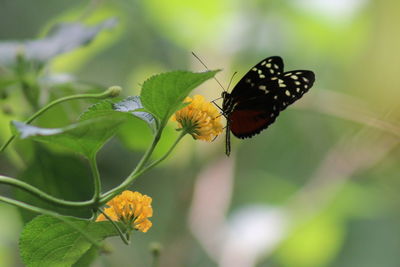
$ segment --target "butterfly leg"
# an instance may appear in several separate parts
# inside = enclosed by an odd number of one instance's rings
[[[229,156],[231,151],[230,136],[230,127],[229,123],[227,123],[226,128],[226,155]]]
[[[215,101],[214,99],[213,101],[211,101],[219,110],[223,111],[223,110]]]
[[[215,136],[212,141],[212,142],[216,140],[218,136]],[[223,127],[223,130],[227,129],[226,128],[226,127],[227,126]]]

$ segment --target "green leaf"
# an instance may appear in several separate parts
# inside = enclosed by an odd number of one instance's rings
[[[102,30],[114,27],[116,23],[116,19],[108,19],[94,26],[86,26],[80,23],[66,23],[58,24],[53,27],[45,38],[38,40],[30,40],[23,42],[14,41],[12,42],[0,42],[0,65],[14,65],[18,54],[23,54],[25,59],[42,63],[47,61],[60,54],[66,53],[91,42]]]
[[[116,131],[119,125],[126,120],[126,117],[114,115],[116,116],[104,116],[78,122],[62,128],[42,128],[19,122],[13,121],[12,124],[19,135],[21,139],[31,139],[37,141],[48,143],[61,145],[84,155],[89,158],[95,154]]]
[[[82,159],[72,155],[62,155],[51,153],[39,144],[36,144],[33,160],[29,163],[27,167],[17,178],[32,185],[53,196],[63,199],[73,201],[82,201],[89,200],[93,194],[91,174],[90,170]],[[88,218],[91,214],[90,208],[78,209],[68,209],[53,205],[38,198],[22,190],[15,189],[15,198],[29,204],[66,215],[70,215]],[[23,221],[28,222],[38,214],[24,209],[20,209]]]
[[[78,231],[61,220],[46,215],[42,215],[37,217],[25,226],[22,232],[20,239],[19,246],[23,262],[29,267],[44,267],[48,266],[55,267],[65,267],[70,266],[77,262],[93,245]],[[67,218],[73,225],[80,228],[87,234],[97,241],[101,241],[107,237],[119,235],[110,222],[95,222],[73,218]]]
[[[114,110],[124,112],[129,112],[136,117],[147,123],[150,127],[153,132],[153,134],[156,132],[157,128],[157,121],[152,114],[149,113],[144,111],[134,111],[137,110],[141,110],[144,108],[142,104],[139,96],[132,96],[130,97],[129,97],[124,100],[117,103],[113,106]]]
[[[92,262],[96,259],[99,254],[99,249],[95,248],[97,247],[92,246],[88,251],[84,253],[82,257],[75,263],[74,262],[73,267],[90,267]]]
[[[89,158],[95,154],[103,146],[107,140],[113,136],[121,124],[132,118],[138,118],[146,122],[155,132],[156,124],[154,117],[150,113],[139,111],[135,111],[134,107],[142,108],[138,97],[132,97],[115,104],[108,100],[101,101],[91,106],[84,112],[81,115],[78,122],[61,128],[43,128],[14,121],[12,123],[13,131],[22,139],[31,139],[37,141],[61,145],[80,153]]]
[[[91,106],[80,116],[80,120],[76,123],[60,128],[42,128],[15,121],[12,122],[13,130],[19,135],[21,139],[31,139],[37,141],[61,145],[89,157],[93,155],[105,144],[107,140],[113,136],[118,129],[118,126],[131,117],[130,114],[114,111],[112,108],[112,103],[108,101],[102,101]]]
[[[111,114],[119,112],[131,115],[134,115],[130,117],[137,118],[145,122],[150,128],[154,133],[157,128],[157,122],[153,115],[147,112],[141,111],[144,109],[139,96],[130,96],[123,100],[116,103],[114,103],[108,100],[104,100],[100,102],[89,107],[88,110],[81,114],[79,120],[81,121],[97,117]]]
[[[157,117],[163,124],[170,118],[172,114],[180,108],[185,97],[195,88],[205,81],[213,77],[219,70],[214,71],[210,71],[198,73],[195,73],[183,71],[177,71],[165,73],[153,76],[146,81],[143,85],[141,93],[141,100],[145,109]]]
[[[98,102],[88,107],[85,111],[81,113],[79,117],[79,121],[83,121],[97,118],[99,117],[111,115],[115,113],[113,109],[113,102],[109,100],[104,100],[99,102]]]

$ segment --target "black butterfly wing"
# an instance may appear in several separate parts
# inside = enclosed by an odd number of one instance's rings
[[[300,98],[309,90],[315,81],[315,77],[313,71],[301,70],[295,70],[269,77],[265,79],[259,79],[251,89],[253,93],[248,94],[244,97],[236,97],[237,102],[235,106],[231,111],[229,117],[231,131],[237,138],[249,138],[259,133],[273,123],[281,111]]]
[[[273,104],[281,111],[285,109],[285,108],[299,99],[312,87],[315,80],[315,76],[312,71],[304,70],[296,70],[292,71],[288,71],[277,77],[272,78],[277,85],[278,90],[274,90],[270,93],[274,94],[273,99],[274,99]]]
[[[265,59],[261,61],[250,69],[236,85],[233,89],[230,95],[237,101],[247,100],[245,99],[254,95],[254,92],[260,90],[259,86],[264,84],[271,80],[271,78],[281,75],[283,72],[284,66],[282,58],[278,56],[273,56]]]

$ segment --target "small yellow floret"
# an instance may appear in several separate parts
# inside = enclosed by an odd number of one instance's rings
[[[190,104],[175,113],[171,120],[177,121],[181,129],[186,130],[194,139],[198,139],[206,141],[211,141],[222,132],[223,129],[219,112],[212,103],[205,101],[204,97],[200,95],[196,95],[192,98],[188,97],[187,96],[184,102]]]
[[[142,195],[141,193],[127,190],[110,200],[107,204],[108,208],[104,209],[104,213],[109,216],[111,220],[116,221],[120,221],[134,229],[144,232],[147,232],[152,225],[151,221],[147,218],[152,217],[153,213],[152,206],[151,207],[152,198],[146,195]],[[107,219],[102,213],[97,217],[96,221],[106,221]]]

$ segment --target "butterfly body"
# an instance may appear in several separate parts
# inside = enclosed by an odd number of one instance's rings
[[[227,120],[226,143],[226,154],[230,155],[230,131],[235,136],[239,138],[249,138],[259,133],[273,123],[280,112],[287,108],[291,104],[297,100],[312,87],[315,80],[315,76],[313,72],[308,70],[298,70],[283,72],[283,60],[277,56],[273,56],[263,60],[250,69],[237,84],[233,89],[231,93],[225,92],[222,93],[223,102],[222,105],[222,112]]]

